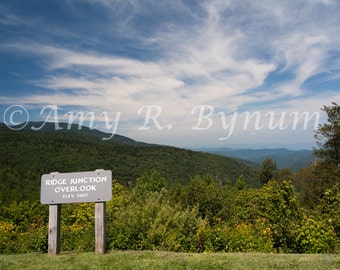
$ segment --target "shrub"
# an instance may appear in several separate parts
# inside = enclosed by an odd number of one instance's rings
[[[204,245],[204,251],[211,252],[274,252],[271,236],[271,229],[268,227],[262,227],[265,225],[260,222],[256,225],[242,223],[232,227],[225,224],[219,219],[214,226],[210,226],[207,221],[199,228],[198,233],[202,240]]]
[[[138,196],[132,196],[130,201],[118,211],[114,212],[112,220],[108,223],[107,238],[109,249],[126,249],[180,251],[193,251],[196,247],[196,231],[198,227],[197,209],[184,209],[176,204],[172,204],[166,200],[162,200],[164,195],[162,192],[147,192],[142,195],[138,192]]]
[[[30,228],[22,232],[17,232],[17,247],[16,252],[19,253],[40,252],[47,252],[48,246],[48,230],[47,226],[38,226],[35,224],[31,224]]]
[[[10,243],[14,243],[16,239],[15,229],[15,225],[10,222],[6,221],[0,221],[0,253],[2,254],[6,254],[11,253],[15,251],[15,247]]]
[[[302,218],[301,209],[300,210],[296,191],[293,185],[290,181],[274,181],[272,180],[262,187],[257,198],[256,199],[259,206],[259,217],[264,219],[271,225],[273,242],[274,248],[279,252],[298,252],[295,247],[295,232],[301,222]]]
[[[93,224],[75,224],[67,226],[61,226],[61,238],[60,249],[63,251],[71,251],[75,250],[80,251],[93,251],[95,242],[94,235],[94,228]]]
[[[335,247],[336,243],[336,235],[333,229],[330,225],[325,222],[321,221],[317,221],[311,218],[305,217],[301,225],[297,230],[296,244],[298,247],[300,253],[325,253],[334,252]]]
[[[333,185],[330,189],[326,190],[322,199],[320,202],[320,205],[318,209],[320,213],[324,219],[325,220],[332,225],[338,237],[340,237],[340,183]]]

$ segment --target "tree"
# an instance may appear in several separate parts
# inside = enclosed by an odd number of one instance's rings
[[[183,187],[182,192],[180,198],[182,205],[191,207],[198,206],[199,213],[202,218],[208,218],[211,223],[216,215],[217,217],[223,206],[226,200],[223,196],[223,189],[215,177],[211,175],[207,175],[201,176],[197,175],[190,180],[190,185]]]
[[[247,189],[247,184],[245,180],[244,181],[244,176],[242,175],[241,174],[237,180],[236,179],[235,186],[237,190],[243,190]]]
[[[301,210],[299,207],[298,195],[291,181],[282,180],[284,181],[270,181],[261,188],[256,199],[258,206],[258,215],[265,219],[270,225],[273,233],[272,234],[273,246],[277,251],[292,252],[297,252],[295,245],[295,236],[294,234],[302,219]]]
[[[314,155],[319,158],[314,164],[310,164],[307,168],[301,169],[299,171],[296,175],[295,183],[300,194],[301,203],[306,207],[313,208],[320,203],[319,201],[324,195],[325,191],[337,183],[339,183],[340,177],[340,106],[336,103],[332,101],[332,106],[324,106],[321,110],[325,112],[328,117],[327,122],[319,126],[314,135],[316,142],[317,148],[314,148]]]
[[[270,180],[274,179],[276,173],[278,169],[277,166],[276,162],[271,158],[266,158],[262,163],[262,167],[258,172],[261,184],[265,184]]]
[[[277,171],[276,176],[275,174],[275,179],[278,180],[293,180],[294,176],[294,174],[292,170],[289,168],[285,167]]]
[[[161,173],[156,170],[155,171],[149,172],[144,172],[141,177],[137,179],[137,184],[136,186],[137,190],[143,193],[146,191],[155,192],[159,192],[167,187],[167,181],[161,174]]]
[[[324,106],[321,110],[326,113],[328,117],[327,122],[319,126],[314,135],[318,148],[314,148],[314,155],[320,158],[324,162],[328,162],[335,163],[340,168],[340,106],[336,102],[332,102],[332,106]]]
[[[307,168],[300,168],[298,172],[295,175],[294,184],[299,192],[299,196],[301,204],[304,207],[312,209],[321,203],[318,201],[323,197],[326,190],[330,188],[339,181],[339,168],[333,163],[323,163],[310,164]]]

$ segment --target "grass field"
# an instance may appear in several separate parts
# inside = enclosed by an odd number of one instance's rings
[[[68,253],[63,253],[57,256],[49,256],[45,254],[0,255],[0,270],[16,269],[28,269],[37,270],[41,269],[56,270],[74,269],[85,270],[90,270],[100,269],[104,270],[115,269],[170,269],[172,270],[179,269],[250,269],[254,270],[259,269],[263,270],[288,269],[300,270],[310,269],[317,270],[336,269],[340,269],[340,255],[329,254],[308,255],[310,254],[271,254],[249,253],[205,253],[201,254],[191,253],[179,253],[148,251],[115,251],[102,255],[97,255],[93,253],[74,252]]]

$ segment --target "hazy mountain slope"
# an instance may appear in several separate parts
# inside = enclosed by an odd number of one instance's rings
[[[314,159],[312,150],[290,150],[282,148],[274,149],[241,149],[219,148],[207,148],[199,150],[220,155],[237,158],[254,162],[260,165],[264,159],[269,157],[276,161],[279,168],[288,167],[295,171],[301,167],[306,167],[311,161],[312,163]]]

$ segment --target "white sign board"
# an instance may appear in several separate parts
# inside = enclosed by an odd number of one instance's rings
[[[91,202],[98,202],[109,201],[112,197],[112,172],[109,170],[96,170],[98,171],[93,171],[69,173],[54,173],[41,175],[41,196],[40,200],[42,204],[57,204],[68,203]]]

